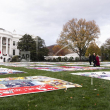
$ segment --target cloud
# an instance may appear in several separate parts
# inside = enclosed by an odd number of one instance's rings
[[[100,40],[103,41],[108,38],[110,33],[109,34],[110,14],[109,10],[110,8],[109,6],[110,2],[109,0],[100,1],[98,0],[32,0],[17,0],[19,1],[11,0],[6,1],[4,0],[0,0],[0,15],[1,13],[0,20],[0,27],[12,32],[15,29],[18,34],[23,34],[27,33],[32,35],[39,36],[46,41],[46,45],[50,45],[55,44],[57,39],[59,36],[64,24],[73,18],[79,18],[77,19],[83,18],[87,20],[85,21],[95,20],[101,31]]]

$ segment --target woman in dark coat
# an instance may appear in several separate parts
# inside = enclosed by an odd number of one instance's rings
[[[96,57],[96,66],[100,66],[100,63],[98,55]]]

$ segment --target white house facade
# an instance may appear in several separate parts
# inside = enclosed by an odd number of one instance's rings
[[[23,35],[19,35],[15,33],[15,31],[12,33],[8,31],[7,31],[4,29],[0,28],[0,62],[8,62],[13,56],[18,55],[19,55],[19,50],[17,48],[17,43],[22,36]]]

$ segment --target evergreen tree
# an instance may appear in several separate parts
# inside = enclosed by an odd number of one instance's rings
[[[35,60],[40,61],[44,60],[44,56],[47,56],[49,52],[48,47],[47,49],[44,41],[43,39],[42,39],[38,36],[37,35],[35,39],[36,43],[36,53],[37,59]]]
[[[45,44],[44,40],[37,36],[34,40],[31,35],[25,34],[26,35],[22,36],[23,37],[19,40],[17,48],[21,51],[30,51],[30,60],[33,61],[40,61],[44,60],[44,56],[47,56],[49,51],[48,50],[45,45]]]

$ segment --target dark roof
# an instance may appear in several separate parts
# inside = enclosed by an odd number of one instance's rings
[[[49,51],[49,55],[52,55],[53,53],[53,47],[57,44],[48,46],[47,47]]]
[[[0,30],[4,30],[6,29],[0,28]]]
[[[47,48],[52,48],[56,45],[49,45],[51,46],[47,46]]]
[[[52,45],[46,47],[50,50],[48,51],[52,51],[52,49],[56,44]]]

